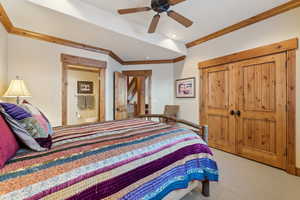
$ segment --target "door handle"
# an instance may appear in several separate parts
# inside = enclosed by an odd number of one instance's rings
[[[125,108],[116,108],[116,111],[119,112],[127,112],[127,109]]]
[[[241,111],[239,110],[236,111],[232,110],[230,111],[230,115],[237,115],[239,118],[241,115]]]

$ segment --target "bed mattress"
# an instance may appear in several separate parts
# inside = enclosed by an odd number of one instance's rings
[[[16,157],[9,161],[4,168],[0,169],[0,199],[7,200],[25,199],[29,200],[42,199],[51,199],[55,200],[64,199],[113,199],[133,200],[138,199],[162,199],[174,190],[186,188],[191,181],[200,180],[218,181],[218,171],[216,162],[212,159],[212,153],[205,142],[195,133],[188,129],[139,119],[131,119],[133,120],[115,121],[77,127],[58,129],[53,137],[53,148],[46,152],[31,152],[27,150],[20,150]]]

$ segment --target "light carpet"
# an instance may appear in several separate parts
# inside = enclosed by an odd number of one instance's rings
[[[218,163],[220,174],[220,183],[211,183],[211,196],[208,198],[203,197],[200,191],[195,190],[184,197],[183,200],[300,200],[300,177],[292,176],[281,170],[246,159],[236,156],[217,150],[213,150],[214,152],[215,158]]]

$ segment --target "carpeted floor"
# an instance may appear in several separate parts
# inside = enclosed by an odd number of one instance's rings
[[[211,196],[208,198],[203,197],[200,191],[194,191],[183,198],[183,200],[300,200],[300,177],[292,176],[281,170],[274,168],[252,161],[229,154],[218,150],[214,150],[216,160],[220,170],[220,183],[211,183]]]

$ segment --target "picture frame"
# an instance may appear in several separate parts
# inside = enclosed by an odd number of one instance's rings
[[[176,98],[195,98],[196,96],[196,92],[195,77],[190,77],[192,78],[177,79],[175,82],[175,90]]]
[[[93,94],[94,92],[94,83],[91,81],[77,81],[77,93],[80,94]]]

